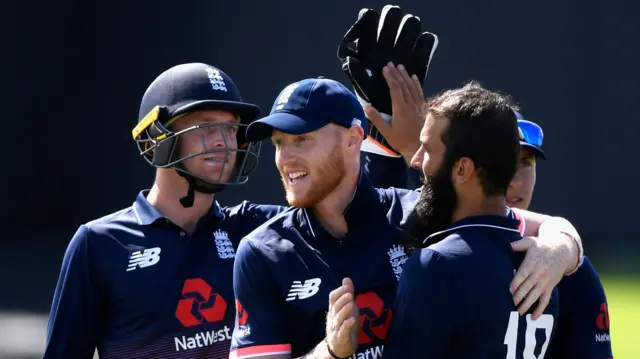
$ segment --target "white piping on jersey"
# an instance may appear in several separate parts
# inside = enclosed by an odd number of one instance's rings
[[[306,220],[311,231],[312,236],[315,238],[315,233],[312,226],[311,222],[306,209],[303,209],[303,212],[306,218]]]
[[[136,207],[137,202],[134,202],[132,206],[133,211],[137,221],[139,225],[142,225],[142,222],[137,210]]]
[[[465,225],[462,225],[446,229],[445,230],[434,233],[426,238],[422,243],[426,243],[428,239],[432,237],[441,235],[442,234],[455,231],[462,228],[477,227],[483,227],[496,229],[509,231],[514,232],[520,234],[520,231],[517,229],[499,226],[484,224],[469,224]]]

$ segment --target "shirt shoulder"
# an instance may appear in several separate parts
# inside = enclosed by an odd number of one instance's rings
[[[295,227],[295,217],[300,209],[289,207],[260,225],[248,234],[241,242],[246,242],[258,252],[265,251],[272,251],[276,250],[285,251],[293,246],[290,239],[300,237],[300,233]]]
[[[420,195],[420,190],[408,190],[408,189],[389,187],[391,188],[376,188],[379,197],[380,203],[386,207],[386,216],[389,222],[403,229],[408,219],[419,199]]]
[[[234,206],[226,206],[221,208],[226,218],[249,217],[252,219],[265,221],[282,212],[289,207],[274,205],[258,204],[248,201],[243,201],[239,204]]]

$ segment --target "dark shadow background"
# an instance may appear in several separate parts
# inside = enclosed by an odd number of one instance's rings
[[[206,62],[221,68],[234,78],[244,97],[268,111],[275,97],[284,86],[299,79],[321,75],[347,83],[335,56],[337,44],[362,7],[382,8],[384,1],[340,0],[308,1],[166,1],[4,1],[1,12],[2,56],[1,106],[3,125],[1,148],[4,155],[0,185],[1,195],[0,308],[47,313],[66,244],[80,224],[130,205],[140,189],[151,186],[154,171],[138,155],[130,134],[136,122],[139,102],[148,84],[162,71],[181,62]],[[639,174],[635,151],[640,125],[637,115],[640,51],[637,45],[639,4],[623,0],[546,0],[533,2],[493,0],[406,1],[397,1],[408,12],[419,15],[428,29],[439,35],[440,45],[425,85],[426,95],[476,79],[489,88],[511,93],[519,102],[526,118],[542,124],[546,135],[545,149],[550,160],[539,163],[537,192],[533,209],[570,218],[582,234],[587,252],[602,271],[640,272],[634,262],[640,248],[635,236],[640,229],[637,206]],[[233,204],[245,199],[266,203],[283,203],[283,192],[273,164],[273,147],[265,145],[259,167],[247,186],[229,190],[219,197],[220,203]]]

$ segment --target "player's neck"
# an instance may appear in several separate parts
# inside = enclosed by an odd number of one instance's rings
[[[359,174],[359,163],[355,169],[348,172],[335,190],[330,193],[325,199],[316,205],[313,209],[316,218],[331,235],[336,238],[342,238],[348,231],[347,224],[344,215],[344,211],[347,206],[352,201],[357,185]]]
[[[458,205],[452,217],[452,223],[467,217],[485,215],[494,215],[505,216],[506,200],[504,196],[499,196],[489,197],[481,196],[473,199],[458,200]]]
[[[164,176],[158,175],[147,197],[148,202],[155,207],[160,213],[187,232],[192,234],[195,229],[198,220],[209,212],[214,201],[214,194],[206,194],[195,191],[194,195],[194,202],[192,207],[184,208],[179,200],[187,194],[188,185],[185,179],[176,174],[175,176]]]

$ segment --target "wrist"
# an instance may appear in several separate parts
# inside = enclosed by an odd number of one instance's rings
[[[335,353],[331,348],[329,342],[325,336],[325,340],[320,344],[323,344],[324,349],[321,357],[323,358],[330,359],[347,359],[349,356],[342,357]]]
[[[566,241],[564,243],[567,249],[569,258],[568,265],[565,271],[565,275],[571,275],[577,271],[582,263],[584,255],[584,251],[581,239],[578,233],[571,223],[565,219],[560,217],[553,217],[542,222],[539,231],[540,237],[546,233],[549,235],[554,234],[556,237],[559,232]]]

